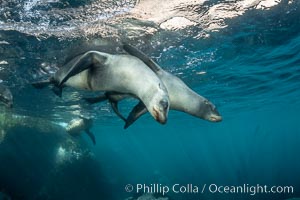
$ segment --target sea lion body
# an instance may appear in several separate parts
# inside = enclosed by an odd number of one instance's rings
[[[157,64],[151,59],[143,53],[137,49],[129,45],[123,45],[124,49],[130,54],[140,59],[159,77],[166,87],[169,95],[170,101],[170,109],[184,112],[205,120],[213,122],[218,122],[222,120],[221,116],[217,110],[215,105],[205,98],[195,92],[184,83],[181,79],[170,73],[164,70]],[[126,120],[124,120],[126,123],[124,129],[128,127],[142,115],[148,111],[143,103],[144,102],[139,102],[132,110]],[[108,100],[112,99],[114,94],[108,96]],[[120,116],[122,116],[118,110],[116,112]],[[117,97],[121,100],[123,98]],[[125,99],[128,96],[124,96]],[[125,117],[120,117],[123,119]]]
[[[200,95],[195,92],[190,88],[180,79],[174,75],[164,70],[156,63],[150,58],[142,52],[130,45],[125,44],[123,47],[129,54],[137,57],[143,61],[162,81],[167,88],[170,99],[170,109],[172,109],[185,112],[199,118],[213,122],[218,122],[222,120],[221,116],[217,110],[215,105],[207,99]]]
[[[92,120],[93,119],[89,119],[81,117],[81,118],[71,120],[66,127],[66,132],[72,136],[75,137],[79,136],[82,132],[83,131],[85,131],[89,137],[90,137],[93,142],[94,146],[96,143],[95,137],[91,131],[90,133],[90,128],[91,128],[93,123]]]
[[[56,72],[49,82],[53,83],[60,91],[56,92],[60,95],[62,86],[68,86],[80,89],[95,91],[110,91],[129,94],[136,96],[143,102],[147,109],[155,119],[162,124],[166,124],[169,107],[169,98],[167,90],[162,82],[152,70],[147,67],[143,61],[131,55],[116,55],[95,51],[89,51],[81,55],[77,56]],[[45,87],[41,81],[40,83],[34,83],[33,85],[38,88]]]

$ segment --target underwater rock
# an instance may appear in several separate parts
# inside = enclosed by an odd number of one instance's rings
[[[95,159],[94,155],[83,140],[79,138],[74,139],[65,133],[65,129],[45,119],[0,113],[0,130],[6,134],[1,134],[0,153],[0,191],[4,191],[13,199],[31,200],[34,199],[83,199],[90,197],[89,199],[98,199],[101,197],[107,197],[104,199],[111,199],[108,190],[103,182],[105,180],[100,170],[94,170],[100,168],[98,163]]]
[[[26,116],[16,115],[12,113],[5,113],[5,112],[0,114],[0,129],[4,129],[8,130],[12,128],[19,127],[24,127],[32,129],[34,129],[38,132],[49,133],[54,133],[61,132],[62,128],[59,126],[54,124],[47,120],[40,118]]]
[[[10,200],[12,199],[8,196],[10,195],[5,194],[4,192],[0,192],[0,200]]]
[[[4,140],[6,135],[6,131],[2,129],[0,129],[0,145]]]
[[[287,200],[300,200],[300,196],[299,198],[294,198],[284,199]]]
[[[157,198],[154,194],[148,193],[146,194],[144,194],[138,197],[134,198],[135,197],[130,197],[124,200],[171,200],[167,197],[163,197],[157,196]]]

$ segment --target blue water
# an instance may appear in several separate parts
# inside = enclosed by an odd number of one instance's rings
[[[7,133],[4,142],[0,143],[0,191],[9,195],[14,199],[125,199],[132,196],[136,198],[144,193],[136,194],[136,190],[128,193],[124,189],[127,184],[132,184],[135,190],[138,184],[159,184],[170,187],[176,184],[184,185],[191,184],[199,187],[199,193],[166,193],[169,199],[183,200],[214,199],[286,199],[300,196],[300,130],[299,123],[300,101],[300,6],[298,0],[291,3],[284,1],[269,10],[251,10],[238,17],[227,20],[227,27],[217,32],[211,32],[208,38],[197,38],[192,35],[200,29],[195,27],[189,31],[190,35],[160,32],[156,35],[155,42],[143,45],[136,41],[129,41],[147,54],[166,70],[178,76],[195,91],[213,102],[223,117],[223,121],[219,123],[208,122],[177,111],[170,111],[167,125],[157,124],[149,114],[142,117],[127,130],[123,130],[123,122],[113,112],[107,102],[91,106],[84,102],[81,97],[94,95],[93,94],[68,88],[63,91],[63,98],[56,97],[49,89],[37,90],[30,85],[31,82],[45,76],[40,67],[44,65],[50,74],[64,62],[71,45],[83,43],[87,38],[63,39],[56,36],[41,38],[23,32],[18,29],[8,30],[0,22],[0,40],[8,43],[0,43],[0,59],[9,63],[0,65],[0,80],[11,89],[14,96],[14,106],[12,110],[1,108],[4,113],[43,119],[50,124],[58,124],[67,123],[79,114],[94,117],[94,125],[91,131],[95,134],[98,145],[94,146],[85,134],[76,139],[69,137],[59,125],[55,131],[47,130],[43,131],[21,125],[11,128],[0,128]],[[293,186],[293,192],[285,193],[242,194],[210,192],[207,187],[212,184],[223,186],[258,185],[277,186]],[[70,151],[69,157],[58,166],[57,155],[61,146]],[[129,100],[120,104],[122,113],[130,112],[135,100]],[[207,186],[205,192],[201,193],[203,185]],[[90,36],[89,40],[96,40],[97,37]]]

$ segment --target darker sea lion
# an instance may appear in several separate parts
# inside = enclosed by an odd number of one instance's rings
[[[215,105],[209,101],[209,100],[198,94],[188,87],[182,80],[168,72],[163,70],[160,66],[142,52],[130,45],[126,44],[123,47],[125,51],[134,56],[142,60],[162,81],[167,88],[170,99],[170,109],[181,111],[202,119],[213,122],[218,122],[222,120],[221,116],[217,110]],[[126,123],[124,129],[128,127],[141,116],[147,112],[145,105],[140,101],[133,109],[126,120],[124,120]],[[116,98],[113,95],[119,95],[118,99],[121,100],[127,96],[121,98],[120,94],[106,94],[108,100]],[[116,114],[121,115],[117,109]],[[106,100],[103,97],[102,100]],[[115,105],[118,102],[114,102]],[[124,119],[123,115],[121,118]]]
[[[70,134],[72,136],[76,136],[80,135],[82,131],[85,131],[87,134],[91,139],[94,145],[96,144],[96,140],[94,135],[91,131],[90,133],[90,128],[91,128],[93,123],[92,119],[88,119],[83,117],[79,117],[81,118],[71,120],[68,124],[66,128],[66,132]]]
[[[131,94],[137,97],[143,102],[147,109],[155,119],[162,124],[166,124],[169,107],[169,98],[167,90],[162,82],[153,71],[148,68],[140,59],[130,55],[116,55],[95,51],[89,51],[76,57],[58,70],[49,80],[33,83],[33,86],[37,88],[42,88],[49,84],[55,85],[57,89],[56,93],[61,94],[62,86],[70,86],[78,89],[82,89],[94,91],[113,91],[121,93]]]
[[[0,101],[4,104],[5,104],[6,107],[11,108],[12,108],[13,104],[13,96],[11,92],[5,85],[1,84],[0,85]]]

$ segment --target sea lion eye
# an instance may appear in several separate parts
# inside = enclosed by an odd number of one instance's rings
[[[169,105],[168,101],[164,100],[161,100],[160,103],[164,110],[166,110],[169,106]]]
[[[208,100],[205,100],[204,102],[207,106],[209,104]]]

